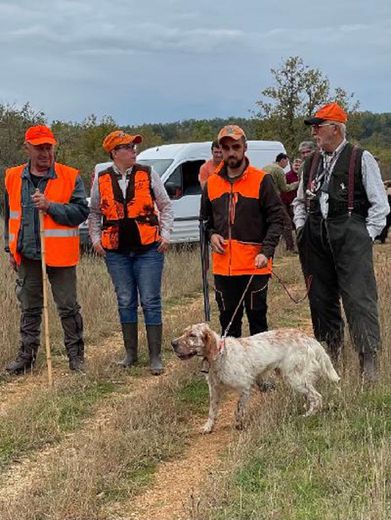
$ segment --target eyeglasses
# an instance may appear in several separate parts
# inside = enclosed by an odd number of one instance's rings
[[[313,123],[312,128],[317,129],[322,128],[320,127],[331,126],[336,126],[336,124],[334,123],[322,123],[320,124],[314,124]]]
[[[137,148],[135,144],[130,143],[128,144],[122,144],[115,147],[114,150],[118,150],[123,149],[129,150],[136,151]]]

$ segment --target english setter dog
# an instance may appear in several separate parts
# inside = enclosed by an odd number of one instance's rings
[[[243,425],[244,410],[253,385],[261,386],[263,374],[270,370],[277,369],[294,390],[304,395],[309,403],[305,416],[316,413],[322,407],[322,396],[313,386],[316,379],[321,375],[336,383],[340,380],[326,352],[318,341],[295,329],[279,329],[239,339],[228,337],[224,340],[205,323],[199,323],[186,328],[182,336],[172,341],[172,346],[177,356],[183,360],[198,356],[206,359],[209,365],[208,379],[210,402],[208,419],[201,432],[210,433],[213,429],[218,411],[222,385],[230,387],[241,393],[235,415],[237,428],[241,429]]]

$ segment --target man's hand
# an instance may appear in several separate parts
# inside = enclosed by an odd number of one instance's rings
[[[43,211],[45,213],[46,213],[49,207],[50,202],[48,200],[45,195],[37,190],[32,196],[32,200],[36,209]]]
[[[8,256],[9,263],[13,270],[16,271],[17,271],[17,263],[12,253],[9,253]]]
[[[262,268],[266,267],[268,263],[268,258],[262,254],[258,254],[255,258],[255,267],[259,269]]]
[[[215,233],[211,235],[211,239],[210,240],[212,251],[220,254],[224,254],[225,252],[225,246],[226,244],[224,238],[220,235],[216,233]]]
[[[169,248],[170,243],[169,242],[167,239],[161,238],[159,245],[157,249],[158,252],[161,253],[166,253]]]
[[[102,246],[100,241],[93,244],[93,248],[95,252],[98,256],[102,256],[102,257],[106,255],[106,251],[105,250]]]

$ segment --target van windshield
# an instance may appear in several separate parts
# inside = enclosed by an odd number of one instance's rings
[[[144,165],[150,166],[160,175],[158,176],[162,176],[169,166],[173,163],[173,159],[141,159],[136,161],[139,162],[137,163]]]

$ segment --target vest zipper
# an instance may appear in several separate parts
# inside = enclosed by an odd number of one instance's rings
[[[229,276],[231,276],[231,270],[232,266],[231,262],[232,258],[232,247],[231,243],[232,239],[232,224],[233,206],[232,208],[233,202],[233,183],[230,183],[230,194],[229,198],[228,217],[228,236],[229,258],[229,263],[228,268],[229,272]]]
[[[129,188],[130,182],[130,178],[127,186],[126,184],[125,194],[121,188],[121,191],[123,195],[124,216],[124,218],[127,218],[128,216],[127,199],[127,193]],[[124,180],[126,181],[126,174]]]
[[[34,231],[37,253],[39,250],[39,254],[42,255],[41,244],[40,235],[41,229],[40,231],[39,211],[34,207],[33,206],[34,218]],[[40,187],[41,181],[38,182],[37,188],[36,188],[31,180],[29,180],[34,190],[34,191],[38,188],[41,192]],[[46,187],[46,185],[43,192],[44,194]]]

